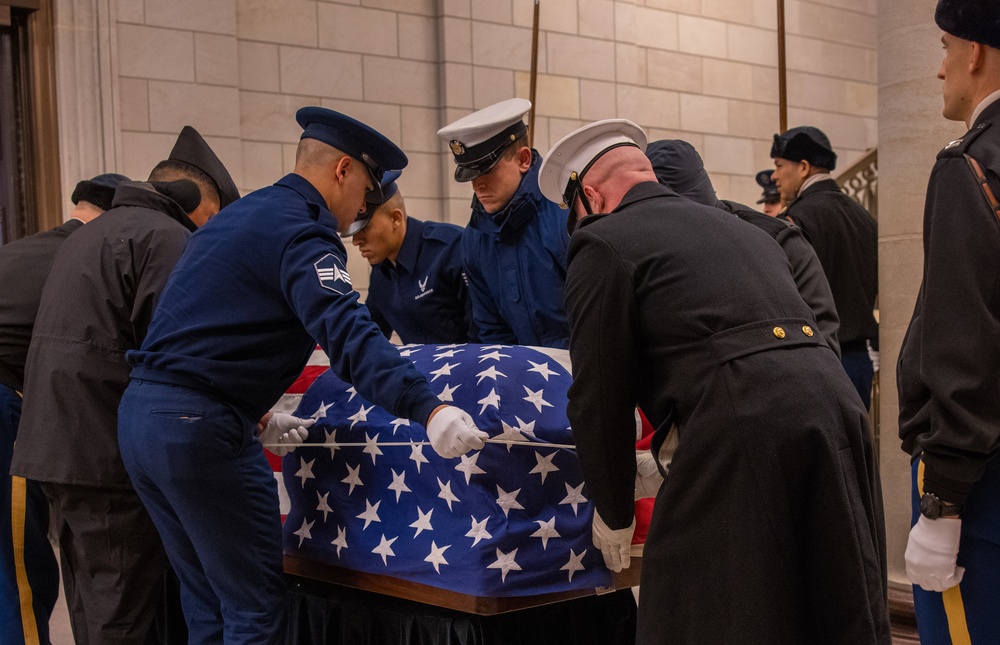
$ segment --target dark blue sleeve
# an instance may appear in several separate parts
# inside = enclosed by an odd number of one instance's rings
[[[517,338],[510,326],[502,318],[490,292],[486,278],[480,269],[481,263],[489,260],[481,255],[475,244],[475,238],[479,232],[466,230],[461,239],[463,262],[468,284],[472,313],[472,319],[476,329],[476,334],[480,342],[487,343],[517,344]]]
[[[441,402],[432,392],[424,376],[387,340],[359,300],[359,294],[352,288],[346,268],[346,251],[333,234],[316,225],[291,241],[282,254],[280,280],[287,301],[309,332],[325,350],[330,359],[331,369],[342,379],[353,384],[361,395],[395,415],[407,418],[425,425],[430,414]]]

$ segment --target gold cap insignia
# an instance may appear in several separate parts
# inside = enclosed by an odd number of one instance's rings
[[[450,148],[454,155],[461,155],[465,153],[466,149],[460,141],[456,140],[452,140],[449,144]]]

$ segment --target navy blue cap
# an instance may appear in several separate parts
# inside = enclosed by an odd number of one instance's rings
[[[186,124],[180,133],[168,157],[169,160],[182,162],[194,167],[206,174],[214,183],[219,195],[220,208],[224,208],[240,198],[239,192],[227,169],[212,149],[196,129]]]
[[[341,237],[351,237],[366,227],[379,207],[398,193],[398,187],[396,181],[401,175],[401,171],[395,170],[385,172],[380,185],[381,191],[371,191],[366,194],[367,209],[355,219],[343,233],[340,233]]]
[[[808,161],[811,165],[831,171],[835,169],[837,156],[833,150],[828,138],[820,129],[810,126],[802,126],[788,129],[783,135],[775,134],[770,155],[773,158],[780,158],[792,161]]]
[[[645,152],[650,161],[658,181],[683,196],[696,202],[715,207],[718,203],[718,199],[708,174],[704,168],[703,160],[698,152],[689,142],[679,140],[660,140],[648,144]]]
[[[985,2],[981,0],[939,0],[935,12],[935,21],[942,30],[961,39],[979,43],[995,48],[1000,49],[1000,13],[995,2]]]
[[[112,207],[113,197],[118,185],[131,180],[122,174],[106,173],[94,177],[90,179],[78,182],[71,196],[72,203],[77,204],[81,201],[87,201],[97,206],[103,210],[108,210]]]
[[[296,114],[296,120],[303,129],[301,137],[315,139],[333,147],[364,163],[373,173],[380,183],[384,173],[391,170],[401,170],[406,167],[408,160],[404,152],[389,139],[373,128],[344,114],[326,108],[315,106],[299,108]]]
[[[773,173],[773,169],[768,169],[757,172],[755,178],[756,182],[763,190],[761,198],[756,203],[758,204],[779,202],[781,199],[780,193],[775,182],[771,178]]]

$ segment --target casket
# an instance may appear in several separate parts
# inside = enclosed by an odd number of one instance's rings
[[[283,530],[286,559],[301,569],[309,565],[385,577],[474,597],[503,598],[563,594],[609,588],[616,584],[591,540],[592,504],[582,476],[566,414],[567,391],[570,381],[567,352],[510,345],[407,345],[400,349],[426,377],[439,398],[468,412],[490,439],[482,449],[454,459],[441,458],[431,449],[422,426],[394,416],[370,402],[315,360],[304,376],[313,381],[300,397],[294,390],[277,407],[316,420],[306,444],[284,458],[281,468],[288,508]]]

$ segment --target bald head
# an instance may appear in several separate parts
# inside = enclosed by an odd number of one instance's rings
[[[583,191],[594,213],[606,213],[615,209],[629,190],[637,184],[650,181],[656,183],[657,179],[649,160],[638,147],[629,145],[616,147],[602,155],[591,167],[582,178]],[[581,207],[577,209],[578,219],[586,214]]]

